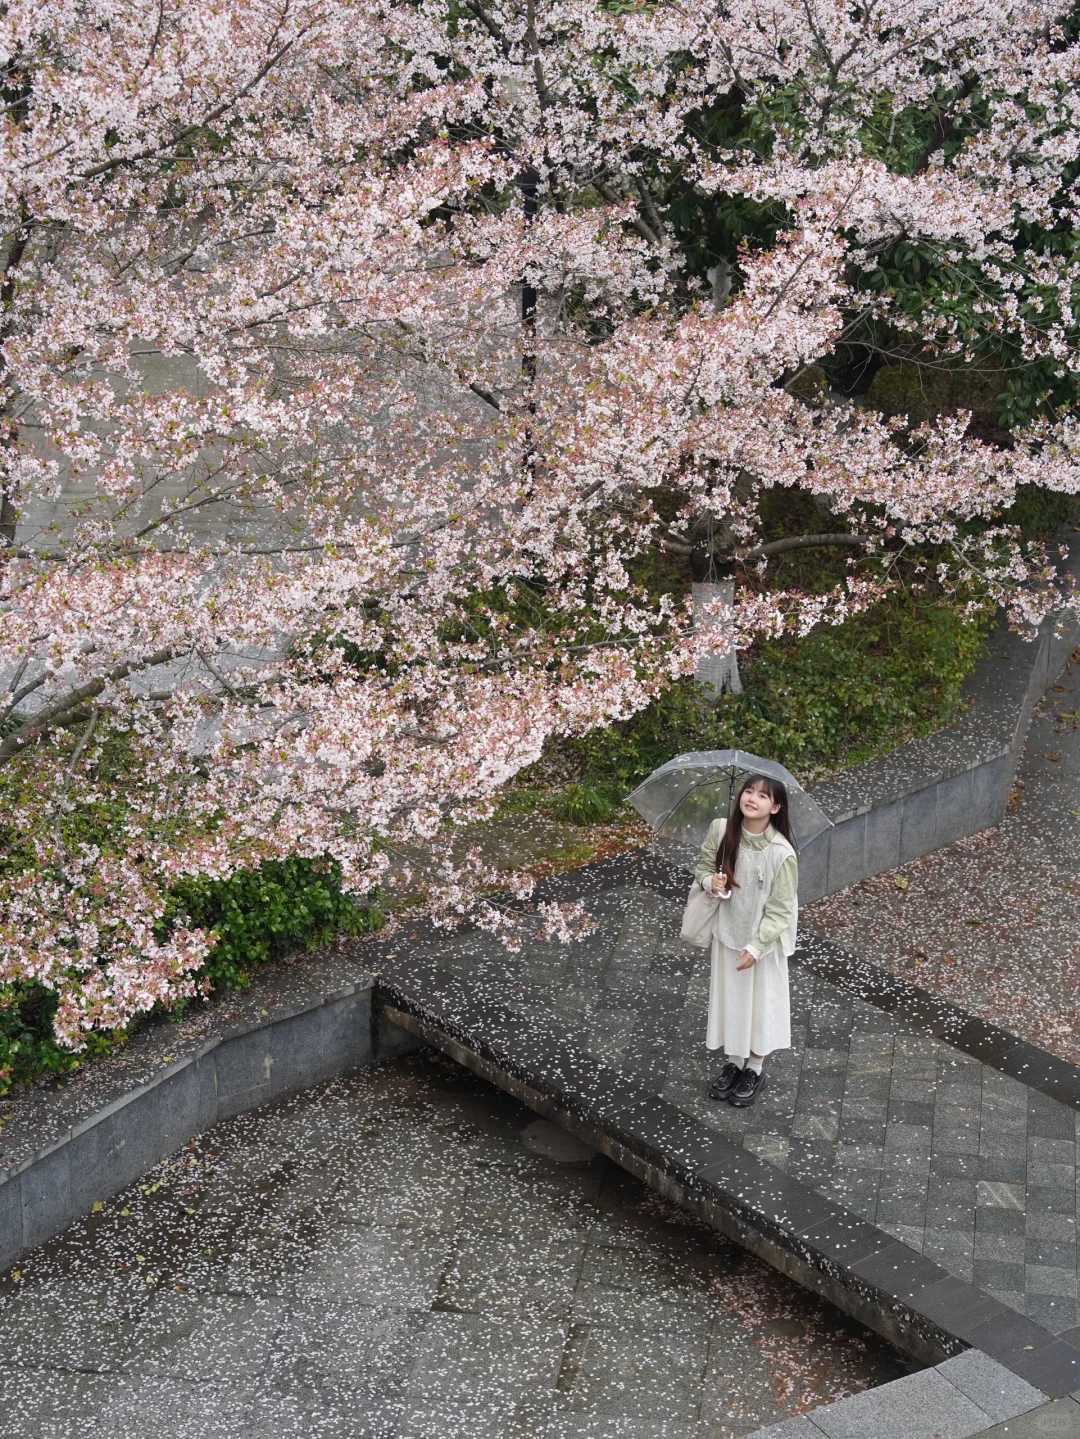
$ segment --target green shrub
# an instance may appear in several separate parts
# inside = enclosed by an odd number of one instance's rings
[[[545,797],[542,791],[533,786],[518,786],[503,792],[498,797],[497,817],[530,815],[543,806]]]
[[[57,1002],[56,996],[42,985],[30,982],[0,984],[0,1095],[6,1094],[12,1085],[50,1073],[60,1075],[78,1068],[88,1055],[107,1053],[112,1048],[112,1036],[95,1033],[91,1036],[86,1050],[76,1054],[58,1044],[52,1031]]]
[[[338,933],[359,933],[377,928],[382,921],[374,895],[362,902],[342,893],[339,868],[332,863],[295,858],[264,863],[258,870],[240,871],[224,881],[198,877],[182,881],[170,895],[161,931],[182,920],[216,931],[217,941],[199,975],[209,978],[215,989],[241,989],[250,984],[254,969],[297,949],[323,944]],[[124,1035],[91,1033],[87,1049],[75,1054],[57,1044],[53,1030],[56,996],[37,983],[19,982],[0,986],[0,1095],[14,1085],[49,1073],[62,1074],[74,1070],[88,1057],[107,1052]],[[171,1010],[172,1017],[183,1017],[184,1004]]]
[[[994,366],[942,368],[905,362],[884,366],[875,373],[867,395],[867,403],[887,415],[905,414],[910,424],[917,425],[940,414],[967,410],[987,421],[995,421],[1009,380],[1001,369]]]
[[[359,902],[342,892],[338,867],[331,862],[293,858],[283,861],[268,861],[256,870],[239,871],[227,880],[213,880],[200,876],[180,882],[171,893],[164,922],[167,927],[182,918],[199,927],[214,930],[218,939],[202,971],[216,988],[243,988],[250,984],[253,970],[298,948],[324,944],[338,932],[358,933],[377,928],[382,919],[374,902]]]
[[[609,789],[591,784],[570,784],[552,800],[550,807],[557,818],[578,825],[589,825],[607,823],[615,818],[621,806],[619,798]]]

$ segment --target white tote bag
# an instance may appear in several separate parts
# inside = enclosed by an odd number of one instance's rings
[[[703,891],[696,880],[691,888],[684,911],[681,930],[681,938],[696,947],[707,948],[711,945],[713,924],[718,906],[721,902],[718,897]]]

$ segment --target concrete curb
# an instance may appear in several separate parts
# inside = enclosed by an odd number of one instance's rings
[[[1040,1411],[1054,1408],[1043,1394],[977,1349],[971,1349],[936,1366],[821,1407],[807,1415],[756,1430],[745,1439],[865,1439],[870,1434],[876,1439],[973,1439],[987,1432],[987,1424],[1002,1423],[1002,1434],[1015,1431],[1007,1422],[1025,1414],[1035,1418]]]
[[[1056,1399],[1073,1392],[1080,1377],[1080,1343],[1053,1333],[725,1136],[658,1095],[648,1081],[618,1069],[569,1041],[542,1018],[510,1009],[431,961],[416,969],[390,962],[380,971],[377,999],[393,1022],[513,1095],[543,1117],[571,1131],[638,1178],[805,1287],[817,1293],[924,1364],[934,1366],[969,1349],[980,1349],[1011,1373]],[[973,1415],[973,1434],[989,1416]]]
[[[432,1042],[607,1153],[615,1160],[807,1286],[825,1295],[933,1367],[762,1431],[752,1439],[934,1439],[1051,1434],[1080,1436],[1080,1407],[1054,1375],[1060,1355],[1035,1353],[1036,1327],[1021,1320],[1023,1356],[1002,1352],[1011,1369],[985,1353],[1017,1317],[871,1228],[745,1154],[729,1155],[727,1142],[687,1121],[641,1086],[601,1072],[606,1066],[507,1014],[475,1013],[454,982],[439,1002],[439,985],[417,1005],[396,984],[392,965],[378,977],[365,976],[269,1018],[208,1039],[174,1065],[115,1099],[0,1175],[0,1263],[6,1268],[25,1250],[38,1245],[215,1122],[333,1077]],[[616,859],[594,874],[561,877],[604,888],[626,867]],[[670,878],[659,865],[645,866],[662,890]],[[1019,1367],[1057,1396],[1051,1399],[1016,1372]]]
[[[804,846],[800,854],[800,903],[806,904],[1000,823],[1004,816],[1035,705],[1061,671],[1080,639],[1080,619],[1068,615],[1047,618],[1034,641],[1025,641],[1002,625],[963,691],[966,706],[955,724],[812,786],[811,791],[835,826]],[[1080,549],[1066,562],[1066,569],[1080,580]]]

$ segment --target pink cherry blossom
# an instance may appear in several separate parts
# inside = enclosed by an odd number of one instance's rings
[[[1078,50],[1060,34],[1064,4],[896,0],[880,5],[746,3],[605,10],[583,0],[467,0],[452,13],[437,0],[233,0],[13,0],[0,19],[7,102],[0,134],[0,209],[4,233],[0,331],[0,782],[5,804],[0,861],[0,980],[37,980],[59,994],[58,1034],[69,1045],[196,991],[213,935],[161,922],[172,885],[294,855],[335,860],[351,893],[393,887],[445,923],[470,915],[515,943],[526,911],[483,898],[508,882],[455,841],[549,740],[629,717],[696,663],[689,600],[637,587],[634,562],[656,545],[681,550],[706,516],[753,550],[762,491],[799,486],[867,538],[858,568],[829,595],[743,592],[727,620],[731,643],[845,618],[886,593],[898,551],[932,544],[943,585],[977,578],[1021,623],[1034,624],[1061,598],[1051,556],[1027,552],[1000,516],[1021,484],[1078,490],[1080,441],[1072,415],[1019,434],[1007,452],[970,439],[965,415],[944,416],[912,433],[841,397],[799,398],[795,378],[833,350],[861,305],[945,355],[964,353],[943,288],[916,321],[856,282],[901,235],[984,277],[986,331],[1017,335],[1025,354],[1072,371],[1073,260],[1022,251],[1022,225],[1075,219]],[[741,254],[737,288],[716,313],[692,282],[655,186],[665,173],[719,195],[781,205],[788,219],[775,245]],[[929,140],[923,161],[900,174],[867,139],[871,126],[953,95],[959,115],[979,84],[981,127],[953,154]],[[707,148],[693,116],[731,93],[771,138],[760,154]],[[566,941],[588,925],[582,910],[538,905],[527,921]],[[1044,323],[1021,302],[1021,271],[1058,306]]]

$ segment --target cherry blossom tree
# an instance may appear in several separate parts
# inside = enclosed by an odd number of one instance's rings
[[[971,440],[962,414],[911,429],[800,381],[859,325],[888,324],[944,357],[1006,333],[1029,363],[1073,375],[1074,251],[1038,238],[1075,224],[1076,60],[1064,6],[936,3],[599,6],[582,0],[394,4],[364,0],[56,0],[8,5],[0,22],[3,75],[0,514],[0,791],[0,981],[36,980],[59,993],[58,1034],[69,1045],[195,991],[212,935],[162,921],[170,886],[291,855],[332,859],[355,894],[392,881],[443,918],[465,913],[512,934],[507,912],[476,900],[495,879],[475,858],[452,859],[452,840],[549,739],[628,717],[696,661],[688,603],[641,584],[640,557],[658,546],[683,555],[717,532],[748,561],[767,558],[757,526],[763,490],[794,485],[815,494],[854,556],[851,575],[830,595],[746,592],[728,620],[733,640],[839,618],[885,593],[898,550],[925,546],[946,578],[979,580],[1029,624],[1059,599],[1049,557],[1025,553],[1001,518],[1021,483],[1075,490],[1077,437],[1071,415],[1047,408],[1004,449]],[[772,236],[731,253],[715,306],[673,219],[676,191],[704,206],[748,204],[777,217]],[[876,279],[899,243],[920,243],[941,259],[941,282],[915,303]],[[570,937],[581,915],[540,906],[547,933]],[[707,118],[735,109],[737,143],[717,143]]]

